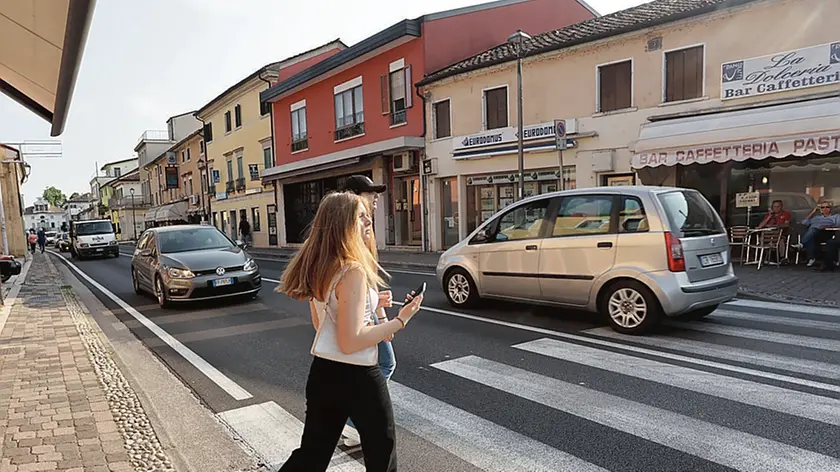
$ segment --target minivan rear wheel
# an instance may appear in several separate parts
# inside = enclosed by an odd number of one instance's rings
[[[661,320],[662,311],[653,293],[645,285],[633,280],[623,280],[614,283],[605,291],[600,305],[602,313],[607,319],[615,331],[626,334],[637,335],[646,333],[659,324]]]
[[[459,308],[474,306],[477,302],[479,298],[475,284],[469,274],[464,269],[458,268],[454,268],[448,272],[444,278],[444,291],[450,304]]]

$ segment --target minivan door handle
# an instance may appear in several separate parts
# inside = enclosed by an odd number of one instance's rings
[[[525,248],[526,251],[534,251],[538,249],[538,246],[536,245],[527,245]]]
[[[613,243],[611,242],[601,242],[597,243],[597,245],[598,248],[611,248],[613,245]]]

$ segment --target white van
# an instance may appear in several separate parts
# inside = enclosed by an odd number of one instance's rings
[[[70,251],[73,258],[83,258],[93,256],[108,256],[119,257],[119,248],[114,229],[111,220],[97,220],[73,221],[70,226]]]

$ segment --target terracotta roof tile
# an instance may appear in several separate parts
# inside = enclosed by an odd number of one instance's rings
[[[537,35],[524,43],[525,56],[557,50],[686,18],[697,16],[721,9],[752,2],[759,0],[657,0],[641,5]],[[418,85],[425,85],[448,77],[498,64],[515,60],[516,54],[514,45],[505,43],[427,75]]]

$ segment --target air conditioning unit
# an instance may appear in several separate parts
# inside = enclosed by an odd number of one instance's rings
[[[189,197],[189,201],[191,205],[197,205],[199,202],[199,196],[197,195],[190,195]]]
[[[403,152],[393,156],[393,172],[403,172],[412,170],[413,166],[412,157],[413,157],[411,152]]]

